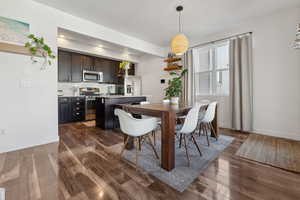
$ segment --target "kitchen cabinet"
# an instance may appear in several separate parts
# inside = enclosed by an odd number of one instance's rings
[[[72,67],[71,72],[72,76],[71,77],[71,82],[82,82],[82,78],[83,64],[83,56],[79,54],[73,53],[72,54]]]
[[[103,82],[113,84],[123,84],[123,78],[118,76],[119,67],[120,61],[112,60],[104,58],[95,57],[84,55],[77,53],[70,52],[59,50],[58,53],[58,82],[83,82],[82,74],[83,70],[92,71],[103,72]],[[129,75],[134,75],[134,64],[132,64],[128,72]]]
[[[72,121],[71,118],[71,105],[69,101],[69,98],[65,97],[61,97],[60,99],[59,97],[58,108],[58,118],[59,124],[62,124],[67,123]]]
[[[85,119],[85,98],[83,97],[59,97],[58,100],[58,116],[59,124],[84,121]]]
[[[119,80],[118,73],[119,69],[120,61],[116,61],[112,60],[111,63],[111,77],[112,83],[117,84],[118,84]]]
[[[132,63],[131,62],[130,67],[128,71],[128,75],[130,75],[134,76],[135,74],[135,65],[136,64]]]
[[[103,82],[105,83],[109,83],[116,84],[118,81],[118,76],[117,78],[118,73],[119,61],[117,61],[101,58],[96,58],[95,61],[95,71],[103,72]]]
[[[71,81],[72,76],[71,71],[72,66],[71,64],[72,54],[70,52],[62,51],[58,51],[58,81],[61,82],[67,82]]]
[[[110,64],[108,60],[106,59],[100,58],[96,58],[95,61],[95,71],[102,72],[103,72],[103,81],[104,83],[108,83],[110,80]]]
[[[82,55],[82,64],[83,70],[91,71],[95,71],[95,58],[90,56]]]

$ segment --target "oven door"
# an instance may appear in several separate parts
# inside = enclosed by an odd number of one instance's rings
[[[103,82],[103,76],[102,72],[85,71],[84,71],[83,72],[83,81],[88,82]]]

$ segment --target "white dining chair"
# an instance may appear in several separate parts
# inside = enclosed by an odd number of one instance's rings
[[[200,133],[202,129],[205,134],[207,139],[208,146],[210,145],[209,141],[208,130],[214,135],[217,140],[218,138],[218,136],[215,131],[212,125],[212,121],[214,120],[215,116],[216,109],[217,103],[218,102],[213,102],[209,104],[207,108],[204,116],[201,120],[200,123],[200,127],[199,131]]]
[[[142,101],[141,100],[140,105],[148,105],[151,103],[148,101]],[[145,115],[141,115],[142,119],[150,118],[150,116]]]
[[[133,138],[135,144],[136,154],[136,170],[138,166],[138,153],[141,149],[141,144],[139,139],[144,138],[145,140],[148,139],[148,144],[150,145],[154,152],[156,158],[159,159],[159,157],[152,142],[150,136],[149,138],[149,134],[157,128],[157,119],[152,117],[151,118],[141,119],[137,119],[133,117],[129,114],[123,110],[119,109],[115,109],[114,113],[119,119],[120,127],[122,132],[127,135],[127,137],[123,147],[120,154],[120,158],[121,158],[127,144],[128,144],[130,137]]]
[[[201,157],[202,155],[202,153],[198,144],[195,138],[194,134],[198,124],[198,120],[199,112],[201,105],[202,104],[195,104],[192,109],[188,112],[184,121],[184,123],[181,129],[175,132],[179,135],[179,148],[181,148],[182,144],[182,140],[183,140],[187,158],[188,162],[188,166],[190,166],[190,162],[187,144],[187,141],[186,136],[190,136],[198,151]]]
[[[156,131],[160,126],[161,128],[161,120],[160,118],[156,118],[157,120],[158,128],[156,130],[152,131],[152,134],[154,146],[156,146]],[[140,105],[148,105],[151,103],[148,101],[142,101],[141,100]],[[141,115],[142,119],[151,118],[152,118],[151,116],[143,115]]]

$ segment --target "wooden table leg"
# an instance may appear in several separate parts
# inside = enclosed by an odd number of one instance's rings
[[[171,171],[175,166],[175,127],[176,123],[175,122],[176,118],[176,114],[172,112],[163,112],[162,115],[162,122],[161,147],[161,167],[167,171]]]
[[[216,106],[215,117],[213,121],[212,120],[212,125],[214,129],[217,136],[219,135],[219,131],[218,120],[218,103]],[[215,137],[212,133],[211,136],[211,137]]]

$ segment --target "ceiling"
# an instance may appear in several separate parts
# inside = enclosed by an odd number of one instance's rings
[[[178,15],[175,10],[175,7],[180,4],[184,5],[184,10],[182,14],[183,28],[184,32],[192,41],[210,34],[218,32],[235,24],[238,24],[251,18],[261,16],[275,11],[281,9],[300,5],[300,0],[184,0],[127,0],[91,0],[87,1],[79,0],[34,0],[58,9],[70,14],[86,19],[126,34],[161,46],[167,46],[172,36],[178,32]]]

